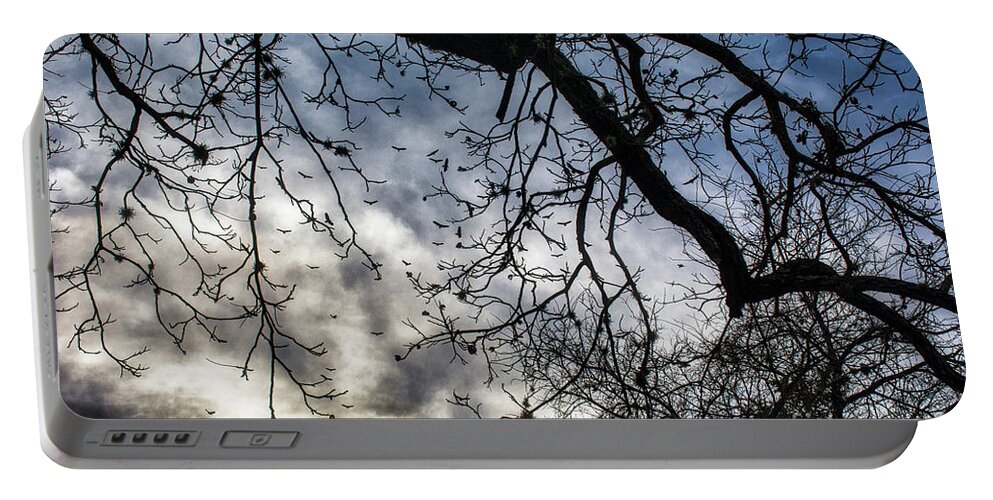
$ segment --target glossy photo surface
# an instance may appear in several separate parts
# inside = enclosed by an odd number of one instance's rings
[[[92,418],[399,417],[456,418],[930,418],[956,405],[965,384],[965,366],[921,79],[897,46],[869,35],[577,35],[86,34],[60,37],[43,56],[61,395],[73,411]]]

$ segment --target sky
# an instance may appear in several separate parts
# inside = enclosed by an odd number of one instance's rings
[[[430,92],[414,73],[401,76],[398,68],[386,68],[393,86],[369,79],[378,66],[362,56],[333,56],[352,97],[399,96],[400,116],[385,116],[369,106],[353,105],[353,120],[363,125],[347,132],[341,111],[304,102],[318,90],[325,60],[308,36],[294,35],[281,40],[282,84],[301,119],[315,135],[349,140],[355,146],[349,155],[370,179],[387,181],[367,187],[348,167],[347,158],[324,154],[356,231],[356,240],[383,265],[377,281],[356,252],[342,260],[327,235],[312,231],[276,184],[276,165],[266,157],[260,164],[258,183],[259,245],[270,281],[294,287],[293,298],[279,314],[280,327],[308,346],[322,342],[328,353],[320,359],[288,348],[285,357],[298,373],[313,378],[329,367],[335,390],[346,392],[326,407],[337,417],[471,417],[471,413],[445,400],[469,393],[487,418],[512,415],[517,409],[505,392],[520,394],[520,378],[507,375],[486,386],[487,371],[482,356],[466,356],[467,365],[453,358],[451,347],[416,350],[399,362],[395,360],[418,335],[404,321],[430,329],[421,315],[427,306],[407,280],[407,272],[442,279],[437,263],[467,258],[453,227],[438,227],[461,213],[450,198],[425,198],[441,180],[436,159],[447,159],[453,170],[474,164],[458,134],[448,138],[446,132],[467,128],[485,131],[497,121],[493,117],[503,86],[495,75],[443,74],[435,84],[448,87],[464,115]],[[104,314],[114,317],[105,334],[108,348],[121,355],[149,348],[136,359],[149,368],[138,377],[122,374],[92,334],[71,345],[74,328],[90,314],[84,294],[70,291],[58,304],[59,365],[64,398],[75,411],[92,417],[267,417],[269,384],[267,355],[255,354],[247,380],[229,365],[242,363],[254,340],[254,323],[223,322],[214,333],[226,343],[211,342],[203,331],[190,330],[179,350],[156,320],[156,297],[150,287],[128,286],[136,275],[134,268],[108,259],[93,280],[93,292]],[[617,242],[631,261],[682,263],[657,267],[645,274],[640,287],[653,295],[679,294],[671,283],[713,278],[710,270],[688,261],[682,237],[660,222],[627,225]],[[250,299],[241,274],[224,288],[231,300],[216,305],[195,293],[199,273],[159,224],[139,211],[132,225],[163,241],[147,247],[155,260],[156,278],[208,310],[231,312]],[[88,197],[111,151],[93,128],[83,136],[83,149],[75,138],[57,129],[53,133],[70,148],[49,160],[54,200],[79,200]],[[317,215],[327,212],[340,223],[341,214],[328,177],[302,141],[283,130],[266,142],[283,169],[287,187],[299,198],[312,201]],[[215,220],[201,199],[193,199],[187,210],[168,210],[168,204],[183,206],[178,197],[167,197],[149,181],[134,191],[155,213],[163,213],[180,233],[188,233],[191,219],[204,227],[230,227],[237,238],[247,239],[247,205],[242,199],[218,202]],[[50,99],[66,96],[79,123],[91,122],[99,116],[90,98],[90,58],[64,55],[46,63],[45,96]],[[68,208],[53,215],[53,229],[68,228],[53,234],[56,274],[88,260],[95,243],[93,208]],[[117,166],[108,175],[103,193],[105,220],[115,221],[138,170]],[[227,177],[245,147],[214,153],[206,166],[184,159],[199,186]],[[194,38],[169,46],[162,35],[152,38],[156,66],[190,65]],[[274,409],[280,417],[311,417],[286,377],[276,377]],[[164,138],[146,117],[138,136],[145,148],[167,156],[178,149],[177,141]],[[211,147],[239,142],[232,132],[251,134],[251,120],[231,119],[231,130],[221,127],[200,137]],[[243,255],[212,244],[198,253],[204,266],[235,266]],[[698,187],[682,183],[694,175],[686,160],[674,155],[663,168],[690,198]],[[450,189],[472,197],[483,192],[477,172],[445,176]],[[173,95],[168,83],[176,71],[165,70],[149,88],[174,98],[197,99],[198,88],[186,86]],[[133,113],[127,101],[109,95],[101,98],[107,112],[125,126]],[[562,260],[534,245],[527,262],[555,269]],[[480,234],[498,219],[492,213],[461,225],[464,235]],[[161,299],[158,313],[172,321],[185,315],[179,302]],[[704,62],[691,56],[678,63],[684,75],[699,71]],[[542,124],[525,122],[521,136],[537,143]],[[693,321],[688,309],[676,307],[665,312],[672,321]],[[835,71],[832,61],[813,58],[811,72]],[[496,281],[491,292],[512,297],[513,285]],[[565,127],[574,117],[560,105],[555,123]],[[786,81],[816,97],[827,88]],[[729,81],[718,93],[737,96],[742,90]],[[124,46],[139,47],[143,37],[121,36]],[[120,240],[128,255],[135,255],[136,242]],[[270,100],[262,109],[270,126],[272,109]],[[453,297],[447,298],[453,312],[463,311]],[[273,289],[269,297],[285,295],[287,289]],[[392,37],[374,36],[370,40],[389,43]],[[563,259],[575,258],[575,248],[570,248]]]

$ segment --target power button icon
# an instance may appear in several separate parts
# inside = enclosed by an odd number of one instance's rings
[[[220,446],[230,448],[289,448],[293,446],[298,435],[298,432],[277,432],[255,431],[228,431],[222,436]]]
[[[249,445],[253,447],[265,446],[271,441],[272,435],[268,433],[255,433],[250,437],[249,441]]]

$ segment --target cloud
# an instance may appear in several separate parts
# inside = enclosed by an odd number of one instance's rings
[[[168,392],[159,387],[144,385],[132,380],[107,376],[94,376],[93,370],[84,365],[62,362],[60,366],[60,388],[63,399],[69,408],[76,413],[87,418],[106,419],[135,418],[201,418],[207,416],[205,411],[211,407],[211,401],[182,389],[174,389]]]
[[[306,345],[322,344],[329,352],[320,358],[288,345],[279,349],[280,357],[301,381],[311,382],[331,367],[334,387],[349,393],[328,406],[338,416],[446,416],[456,410],[444,401],[454,391],[471,392],[498,416],[508,404],[501,390],[481,387],[487,369],[480,360],[453,363],[445,346],[417,351],[399,364],[392,359],[418,336],[401,322],[409,317],[419,322],[424,303],[407,280],[407,271],[441,278],[435,263],[467,256],[454,248],[455,229],[440,229],[432,223],[458,216],[459,208],[444,198],[422,199],[440,182],[438,165],[424,155],[432,150],[455,167],[471,163],[461,142],[442,133],[464,126],[488,126],[502,87],[492,75],[483,81],[446,74],[438,81],[470,107],[467,115],[459,115],[412,77],[396,79],[392,89],[366,78],[376,65],[357,56],[344,65],[343,79],[353,96],[404,95],[401,118],[386,117],[373,107],[353,104],[354,120],[368,119],[357,131],[344,133],[341,113],[294,102],[313,132],[351,141],[357,146],[351,157],[369,179],[387,179],[387,184],[366,186],[358,175],[340,169],[349,165],[345,157],[325,156],[342,196],[340,201],[312,153],[290,135],[271,145],[285,170],[286,184],[298,197],[312,203],[317,216],[327,212],[337,219],[339,235],[348,238],[337,203],[343,203],[359,233],[355,239],[383,264],[379,282],[354,250],[344,261],[335,254],[344,251],[323,234],[315,234],[279,190],[272,161],[264,160],[259,171],[260,250],[271,282],[295,287],[292,300],[274,314],[282,330]],[[106,334],[107,347],[120,356],[148,347],[150,351],[134,361],[148,367],[140,378],[120,377],[116,365],[104,355],[85,355],[73,347],[60,352],[66,400],[91,415],[175,417],[201,416],[208,407],[219,417],[267,416],[268,349],[255,350],[247,380],[237,370],[216,364],[240,365],[255,343],[259,320],[210,323],[214,334],[226,343],[211,342],[203,329],[191,328],[183,334],[184,355],[156,319],[173,326],[190,317],[189,305],[154,294],[150,286],[126,286],[140,274],[131,265],[106,259],[91,281],[103,317],[113,317]],[[234,269],[244,254],[230,250],[214,238],[201,234],[205,247],[177,245],[170,226],[188,241],[192,231],[187,216],[221,234],[227,224],[236,235],[235,244],[246,239],[246,205],[239,200],[219,201],[213,208],[222,215],[221,223],[210,219],[203,200],[164,196],[149,177],[134,191],[152,211],[168,219],[168,228],[139,210],[131,224],[149,236],[143,241],[120,235],[114,239],[123,253],[144,263],[146,251],[156,263],[156,277],[162,286],[176,290],[191,304],[217,317],[235,314],[252,303],[243,272],[229,279],[224,292],[234,300],[215,303],[197,290],[201,271],[184,253],[189,248],[208,272],[221,265]],[[52,176],[60,183],[59,199],[78,200],[89,196],[109,156],[111,145],[88,136],[87,149],[73,149],[51,159]],[[53,221],[72,230],[54,237],[57,273],[87,262],[95,245],[93,210],[75,207],[55,216]],[[55,59],[47,69],[67,76],[47,81],[46,95],[68,95],[88,120],[99,118],[87,93],[88,58]],[[306,39],[289,38],[284,55],[293,59],[284,81],[291,95],[315,91],[316,82],[298,78],[324,59]],[[103,184],[104,216],[106,223],[118,223],[117,211],[139,173],[132,165],[122,164],[110,171]],[[66,346],[75,329],[91,313],[84,293],[69,293],[59,307],[80,306],[58,315],[59,341]],[[298,390],[279,372],[275,405],[281,416],[308,416]],[[225,178],[236,161],[233,154],[224,162],[179,172],[161,167],[162,176],[182,185],[190,173],[200,180]],[[140,144],[149,152],[177,150],[177,141],[163,138],[150,121],[139,132]],[[133,111],[123,98],[101,97],[107,112],[125,124]],[[469,196],[481,191],[474,174],[449,176],[449,186]],[[197,138],[215,148],[232,140],[217,133],[206,133]],[[465,228],[465,234],[475,233],[497,220],[495,213]],[[287,296],[289,288],[264,289],[269,300]],[[94,334],[82,339],[86,349],[102,350]],[[183,55],[158,56],[157,62],[182,64]],[[499,293],[514,293],[511,287],[501,282],[492,289]],[[144,39],[124,37],[122,44],[142,44]],[[245,134],[244,125],[234,119],[234,130]],[[214,152],[212,161],[225,160],[225,152]],[[350,411],[338,404],[355,405]]]
[[[377,416],[400,417],[435,417],[440,416],[427,411],[433,406],[438,406],[439,399],[451,394],[451,380],[460,366],[450,363],[450,356],[438,349],[423,355],[413,356],[401,362],[395,363],[378,374],[374,385],[369,390],[362,403],[363,407]]]

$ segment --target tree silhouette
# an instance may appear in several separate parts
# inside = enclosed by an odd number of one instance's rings
[[[130,274],[123,286],[151,296],[159,328],[185,354],[189,334],[224,344],[227,325],[255,334],[235,362],[216,361],[246,376],[268,364],[270,416],[276,417],[275,394],[287,382],[310,413],[327,417],[346,391],[335,387],[324,344],[282,326],[287,305],[305,290],[273,278],[277,235],[306,229],[323,235],[335,256],[363,263],[368,287],[383,279],[384,259],[400,261],[425,308],[420,316],[401,318],[409,340],[395,358],[400,364],[428,349],[449,349],[454,362],[482,358],[488,371],[483,385],[502,387],[517,417],[590,415],[601,417],[928,417],[950,410],[965,386],[964,368],[951,278],[920,81],[898,49],[882,39],[860,35],[716,36],[692,35],[500,35],[294,36],[250,35],[180,35],[166,39],[81,34],[52,44],[45,62],[77,61],[90,102],[46,94],[51,156],[96,144],[107,156],[86,198],[65,199],[53,185],[53,213],[80,210],[89,212],[93,247],[86,260],[57,267],[59,314],[81,314],[70,344],[111,358],[125,375],[142,375],[144,348],[123,354],[110,339],[117,312],[94,292],[112,265]],[[353,141],[353,132],[403,121],[410,87],[463,118],[457,130],[436,130],[428,156],[438,180],[414,202],[439,202],[452,209],[418,236],[438,248],[434,266],[412,265],[403,255],[378,255],[363,243],[371,229],[355,224],[355,214],[376,206],[400,171],[378,178],[363,163],[363,151],[378,149],[407,154],[405,145]],[[195,290],[158,265],[165,255],[180,256],[183,269],[195,268]],[[299,228],[288,225],[258,207],[275,197],[288,203]],[[500,87],[493,102],[477,102],[461,80]],[[487,409],[455,391],[448,402],[478,417]],[[438,151],[458,144],[470,160],[463,164]],[[659,242],[676,242],[682,258],[663,257]],[[105,185],[111,174],[131,179],[124,190]],[[315,55],[316,65],[298,60],[301,45]]]

